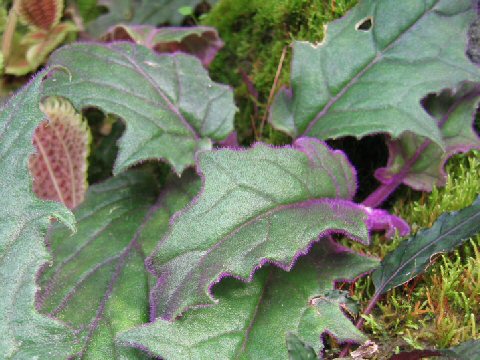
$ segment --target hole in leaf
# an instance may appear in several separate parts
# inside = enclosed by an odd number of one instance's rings
[[[372,17],[368,17],[356,24],[356,30],[359,31],[366,31],[364,32],[371,30],[371,29],[373,25],[373,19]]]

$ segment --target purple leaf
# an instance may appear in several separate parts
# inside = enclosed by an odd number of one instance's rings
[[[142,45],[154,50],[159,53],[171,53],[179,51],[193,55],[200,59],[204,66],[208,67],[215,57],[218,51],[223,47],[224,43],[219,37],[217,30],[211,27],[200,26],[192,27],[165,27],[159,28],[148,25],[129,25],[119,24],[112,27],[103,35],[102,40],[109,42],[118,40],[129,41]]]

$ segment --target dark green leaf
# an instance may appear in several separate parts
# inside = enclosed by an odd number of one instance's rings
[[[469,238],[480,232],[480,196],[476,201],[470,206],[457,212],[446,213],[439,217],[432,227],[429,229],[419,231],[415,236],[401,243],[397,249],[384,258],[379,268],[372,275],[376,290],[376,294],[382,294],[393,288],[406,282],[424,271],[430,265],[432,258],[435,254],[451,251]]]

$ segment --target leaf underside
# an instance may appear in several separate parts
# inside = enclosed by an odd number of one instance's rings
[[[470,0],[428,0],[424,1],[408,0],[399,2],[395,0],[363,0],[343,18],[329,24],[324,43],[315,45],[305,42],[294,42],[291,81],[292,89],[282,89],[275,98],[270,114],[271,125],[294,137],[309,136],[326,139],[348,136],[360,137],[381,132],[396,138],[406,131],[429,139],[443,147],[443,140],[436,123],[423,109],[420,100],[429,93],[438,92],[445,88],[453,88],[463,80],[480,81],[480,71],[465,55],[468,26],[477,16]]]
[[[335,279],[352,279],[376,266],[378,261],[355,254],[325,238],[315,245],[310,254],[300,259],[293,269],[288,273],[276,268],[268,267],[258,272],[252,282],[247,284],[231,278],[223,280],[215,289],[215,296],[219,300],[218,304],[208,307],[190,310],[174,322],[158,319],[154,322],[128,331],[118,336],[118,341],[124,344],[139,347],[167,359],[288,359],[287,341],[286,336],[291,333],[319,353],[323,347],[321,335],[327,332],[341,342],[349,341],[360,342],[365,340],[364,336],[344,315],[338,304],[327,302],[317,302],[318,297],[333,289]]]
[[[200,59],[204,66],[208,66],[213,60],[218,52],[223,46],[223,42],[219,37],[217,30],[211,27],[200,26],[188,27],[184,28],[180,27],[166,27],[158,28],[148,25],[132,25],[118,24],[109,29],[102,39],[108,42],[115,41],[131,41],[143,45],[160,53],[171,53],[179,51],[193,55]]]
[[[119,152],[114,168],[116,174],[139,162],[151,159],[164,159],[169,162],[177,173],[181,173],[186,167],[193,165],[195,152],[203,149],[211,149],[211,140],[218,141],[226,138],[233,129],[233,119],[236,108],[234,104],[232,91],[229,87],[212,82],[204,68],[196,58],[185,54],[159,55],[142,46],[129,43],[95,44],[79,44],[63,47],[52,54],[49,64],[53,66],[60,66],[68,70],[56,72],[45,81],[45,95],[57,95],[65,97],[78,109],[89,107],[97,107],[105,112],[114,114],[122,118],[126,124],[125,134],[119,141]]]
[[[403,183],[417,190],[426,191],[431,191],[434,186],[444,186],[447,178],[444,168],[446,161],[454,154],[480,148],[480,139],[473,126],[474,121],[480,97],[480,88],[471,84],[466,84],[454,94],[450,91],[444,91],[429,100],[426,105],[427,109],[437,122],[445,145],[445,153],[435,144],[427,144],[425,139],[410,133],[402,134],[399,139],[388,139],[387,143],[389,150],[389,159],[386,167],[376,170],[375,175],[380,182],[387,183],[394,181],[396,176],[402,176]]]
[[[155,235],[167,231],[170,215],[184,207],[198,187],[199,181],[190,174],[183,175],[182,180],[166,186],[155,202],[157,185],[151,176],[139,171],[129,171],[89,189],[86,200],[75,212],[77,219],[77,233],[72,236],[66,228],[55,226],[48,240],[55,261],[45,270],[39,280],[42,290],[38,293],[37,306],[41,312],[60,319],[68,324],[77,331],[81,348],[79,358],[112,359],[132,359],[147,358],[140,351],[116,345],[114,338],[117,333],[147,322],[149,318],[149,277],[144,265],[145,253],[149,253],[155,245]]]
[[[0,211],[0,295],[0,353],[4,358],[23,359],[42,359],[65,358],[74,351],[74,337],[72,331],[61,323],[40,315],[34,309],[34,299],[37,288],[35,281],[37,273],[42,265],[49,259],[44,244],[44,238],[51,218],[55,216],[73,229],[75,219],[63,204],[39,200],[32,191],[32,183],[28,169],[28,158],[33,153],[32,138],[35,129],[43,119],[43,115],[39,108],[40,98],[39,89],[44,71],[12,98],[1,110],[0,119],[0,193],[2,200]]]
[[[29,168],[33,178],[33,187],[36,194],[41,198],[47,200],[60,201],[70,209],[74,208],[83,201],[87,186],[87,158],[89,153],[90,137],[90,131],[86,122],[73,108],[66,100],[59,98],[47,98],[40,106],[47,119],[40,124],[35,131],[33,141],[36,150],[36,154],[31,155],[29,161]]]
[[[156,315],[168,320],[174,318],[190,306],[212,303],[211,286],[225,276],[233,276],[251,280],[255,270],[267,262],[272,262],[285,269],[289,269],[298,255],[307,252],[310,243],[317,240],[320,234],[326,235],[331,232],[341,232],[361,241],[368,242],[367,215],[364,208],[349,201],[356,191],[355,173],[341,151],[331,151],[326,145],[314,139],[303,138],[296,141],[293,147],[275,148],[259,143],[247,150],[222,149],[211,152],[203,152],[198,155],[198,171],[204,179],[202,192],[184,212],[178,214],[173,218],[171,229],[147,261],[150,271],[160,277],[158,285],[153,294]]]

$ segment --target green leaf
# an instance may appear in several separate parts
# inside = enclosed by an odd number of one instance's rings
[[[174,217],[170,231],[147,261],[151,272],[162,278],[154,292],[157,315],[169,320],[179,315],[188,307],[214,302],[209,288],[225,276],[233,276],[251,280],[255,270],[267,262],[272,262],[286,270],[290,269],[294,261],[300,254],[308,251],[309,244],[317,240],[320,234],[324,235],[335,231],[349,234],[353,238],[367,243],[369,238],[367,223],[368,215],[364,208],[349,201],[354,195],[356,187],[355,173],[341,151],[331,151],[326,145],[315,139],[302,138],[296,141],[293,147],[273,148],[260,143],[248,150],[222,149],[198,154],[198,171],[204,178],[204,185],[201,193],[184,212]]]
[[[49,64],[53,66],[60,66],[68,71],[58,71],[45,81],[45,95],[54,95],[67,97],[78,110],[90,106],[97,107],[105,112],[117,115],[125,121],[127,126],[124,136],[119,140],[119,151],[114,170],[116,174],[137,163],[149,159],[164,159],[169,162],[177,173],[181,173],[184,169],[194,163],[194,155],[197,150],[211,149],[211,140],[223,140],[233,129],[233,119],[236,108],[233,101],[233,93],[229,87],[212,82],[199,60],[191,56],[181,54],[169,55],[158,55],[143,46],[126,43],[116,43],[107,45],[90,43],[66,46],[58,50],[51,56]]]
[[[55,320],[39,315],[34,309],[34,300],[37,287],[35,283],[37,272],[49,258],[44,245],[44,238],[51,218],[55,217],[69,226],[73,231],[75,221],[71,212],[62,204],[39,200],[33,193],[31,180],[28,169],[28,158],[34,151],[32,140],[34,131],[43,119],[43,115],[39,108],[40,99],[39,88],[45,72],[42,72],[30,83],[12,98],[1,110],[0,120],[0,195],[2,202],[0,209],[0,314],[0,353],[4,359],[46,359],[65,358],[74,351],[74,336],[69,328]]]
[[[307,345],[300,340],[300,338],[293,333],[289,332],[286,336],[287,347],[288,351],[289,359],[292,360],[313,360],[317,359],[317,355],[311,346]]]
[[[338,304],[317,302],[318,296],[332,290],[336,279],[352,279],[376,266],[377,261],[353,253],[325,239],[314,247],[309,255],[300,259],[291,272],[285,272],[277,268],[270,267],[260,270],[251,283],[246,284],[230,278],[222,281],[215,289],[215,295],[219,302],[213,306],[190,310],[174,322],[158,319],[154,322],[120,334],[117,338],[119,342],[143,348],[156,355],[169,359],[288,359],[287,334],[293,334],[310,347],[319,352],[323,347],[321,336],[327,331],[341,342],[348,340],[358,342],[364,341],[365,337],[344,315]]]
[[[56,225],[48,238],[54,260],[39,279],[42,290],[39,294],[37,305],[41,312],[57,318],[69,324],[78,333],[81,349],[79,354],[80,358],[109,359],[132,359],[145,358],[139,350],[116,346],[113,340],[116,333],[149,321],[149,277],[144,265],[144,254],[150,252],[155,244],[155,235],[166,232],[170,215],[184,207],[191,198],[190,194],[198,188],[199,181],[190,174],[183,176],[181,181],[175,179],[178,184],[169,183],[155,202],[157,185],[150,175],[137,171],[129,171],[89,189],[86,200],[75,212],[78,222],[76,234],[72,237],[67,229]]]
[[[458,360],[476,360],[480,359],[480,340],[471,340],[460,344],[452,348],[444,350],[439,350],[440,353],[451,358]]]
[[[430,229],[419,231],[416,235],[401,243],[397,249],[384,258],[379,268],[373,272],[372,277],[376,290],[376,295],[381,295],[389,290],[406,282],[424,271],[429,266],[434,255],[452,250],[476,234],[480,232],[480,196],[472,205],[457,212],[446,213],[440,216]]]
[[[387,143],[389,150],[389,159],[386,167],[376,170],[375,175],[378,180],[385,184],[396,180],[397,176],[405,184],[417,190],[432,191],[434,186],[444,186],[446,182],[446,174],[444,168],[446,161],[454,154],[480,148],[480,139],[473,127],[476,112],[480,97],[480,87],[474,87],[470,84],[466,84],[454,94],[447,89],[436,96],[427,99],[426,106],[429,112],[437,121],[445,146],[445,153],[438,147],[411,133],[402,134],[398,140],[387,139]]]
[[[186,15],[179,12],[179,9],[186,7],[193,9],[203,0],[101,0],[101,4],[108,9],[108,13],[100,16],[88,26],[88,32],[97,37],[105,32],[111,27],[120,23],[125,24],[150,25],[161,25],[167,23],[174,25],[180,25]],[[217,0],[208,0],[208,4],[214,4]]]
[[[394,0],[366,0],[361,2],[343,18],[329,24],[324,42],[316,45],[305,42],[294,42],[291,81],[292,89],[282,89],[275,99],[270,114],[270,120],[273,126],[293,136],[312,136],[322,139],[328,139],[351,135],[358,137],[381,132],[387,133],[396,138],[407,131],[428,138],[443,148],[443,140],[436,123],[423,109],[420,100],[429,93],[453,87],[463,80],[480,81],[480,71],[465,55],[468,26],[475,19],[476,13],[470,0],[406,0],[401,2]]]

